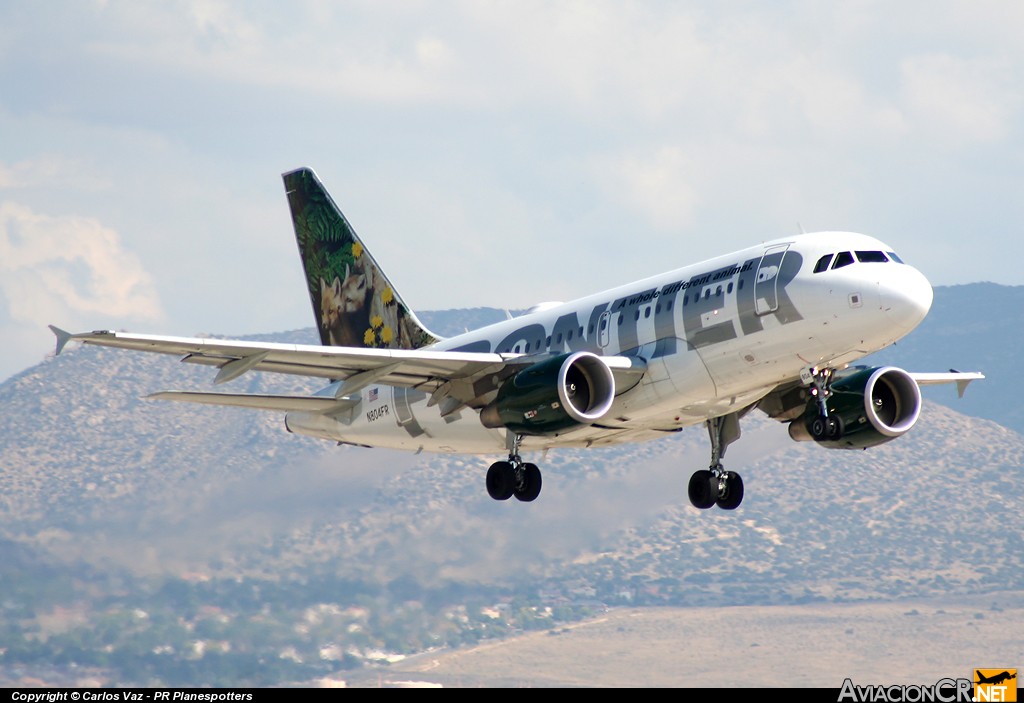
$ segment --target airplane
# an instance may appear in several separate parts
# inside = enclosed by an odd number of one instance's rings
[[[535,501],[542,489],[542,471],[521,455],[561,447],[597,447],[657,439],[703,423],[712,447],[709,467],[692,473],[687,495],[695,508],[737,509],[745,496],[742,477],[722,464],[727,448],[740,437],[740,419],[756,408],[786,425],[793,440],[814,442],[827,449],[865,449],[893,440],[913,428],[922,408],[920,384],[955,383],[961,396],[969,383],[985,376],[976,372],[911,373],[892,366],[866,367],[851,364],[909,334],[928,314],[934,294],[925,276],[875,237],[850,232],[818,232],[776,239],[568,302],[540,303],[522,315],[446,339],[431,332],[417,319],[311,169],[302,168],[282,174],[321,345],[291,344],[149,335],[105,330],[73,334],[51,325],[58,355],[68,342],[177,355],[183,362],[216,367],[215,386],[255,371],[323,378],[328,385],[312,395],[249,394],[187,390],[158,391],[148,398],[282,411],[287,431],[350,445],[449,453],[508,454],[486,470],[486,491],[495,500]]]
[[[1011,680],[1016,678],[1016,670],[1012,674],[1007,669],[990,677],[987,677],[981,674],[977,669],[976,672],[977,680],[973,683],[982,684],[990,684],[997,685],[1003,683],[1004,681]]]

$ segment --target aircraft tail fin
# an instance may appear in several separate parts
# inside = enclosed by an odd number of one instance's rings
[[[311,169],[302,168],[283,174],[283,178],[312,305],[323,346],[370,347],[401,349],[415,349],[433,344],[441,339],[424,327],[404,302]]]

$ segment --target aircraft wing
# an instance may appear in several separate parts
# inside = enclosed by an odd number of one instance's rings
[[[343,347],[149,335],[105,330],[73,334],[50,325],[57,338],[57,355],[69,341],[100,346],[176,355],[184,362],[218,367],[215,384],[227,382],[251,370],[316,377],[342,382],[331,395],[301,396],[280,396],[172,391],[154,394],[153,398],[279,410],[323,410],[337,407],[340,400],[374,383],[403,387],[413,387],[432,393],[431,404],[445,403],[445,414],[466,405],[480,406],[484,396],[497,389],[500,380],[541,359],[524,355],[449,351]],[[620,391],[636,384],[647,368],[640,359],[618,356],[602,356],[602,360],[611,370]]]
[[[958,396],[962,398],[969,383],[975,380],[980,380],[986,377],[978,372],[961,372],[951,369],[948,373],[910,372],[909,374],[919,386],[956,383],[957,387]]]

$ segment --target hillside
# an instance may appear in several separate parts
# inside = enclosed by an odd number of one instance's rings
[[[942,678],[969,678],[974,662],[1019,658],[1019,636],[1014,626],[1024,615],[1021,597],[1001,595],[959,599],[780,606],[737,606],[686,608],[617,608],[569,626],[450,651],[430,652],[377,670],[354,672],[347,677],[348,685],[372,687],[410,681],[464,687],[591,687],[814,688],[838,689],[847,676],[857,684],[931,684]]]
[[[738,515],[693,512],[685,498],[688,473],[707,462],[706,436],[700,427],[657,442],[586,451],[556,451],[547,456],[544,498],[535,505],[493,504],[482,489],[486,458],[437,456],[343,447],[287,434],[278,414],[139,400],[140,390],[205,386],[210,373],[161,357],[82,347],[50,360],[0,386],[0,438],[2,528],[53,555],[128,568],[137,573],[209,570],[211,560],[224,572],[269,577],[289,571],[323,570],[337,577],[381,580],[409,577],[434,585],[450,581],[502,582],[509,577],[611,579],[614,575],[718,584],[716,594],[736,580],[755,590],[767,579],[801,586],[773,591],[775,600],[798,597],[801,592],[921,595],[933,590],[899,575],[922,570],[965,589],[986,575],[974,569],[973,544],[1001,544],[1000,532],[1014,524],[1012,475],[1022,462],[1021,436],[1004,428],[930,403],[917,429],[899,440],[866,452],[835,452],[789,441],[784,428],[756,413],[744,420],[744,438],[730,449],[727,465],[744,473],[749,492]],[[1019,580],[1021,555],[1010,549],[991,578],[1005,584]],[[297,382],[252,374],[239,381],[249,392]],[[936,513],[949,519],[935,525]]]
[[[1024,589],[1022,501],[1014,483],[1024,459],[1024,437],[1006,427],[929,402],[916,429],[899,440],[865,452],[828,451],[789,440],[784,427],[755,412],[744,420],[742,440],[729,449],[726,465],[744,474],[748,497],[737,513],[699,512],[688,506],[685,487],[689,474],[709,460],[705,432],[699,427],[656,442],[601,450],[551,452],[545,459],[545,490],[536,504],[494,503],[484,492],[485,458],[435,456],[341,447],[287,434],[278,414],[140,400],[139,395],[162,388],[207,388],[212,374],[165,357],[75,346],[0,385],[0,643],[0,672],[14,665],[52,683],[73,675],[57,663],[73,661],[101,681],[127,683],[275,683],[316,678],[390,656],[561,627],[611,606],[781,606],[974,597]],[[505,317],[503,312],[482,310],[422,315],[441,334]],[[235,391],[296,390],[304,381],[249,374],[231,385]],[[989,399],[992,373],[987,381],[972,385],[967,398]],[[266,337],[310,342],[311,329]]]

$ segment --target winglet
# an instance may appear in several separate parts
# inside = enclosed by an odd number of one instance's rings
[[[958,394],[958,398],[963,398],[968,385],[974,380],[978,380],[977,377],[967,377],[956,381],[956,385]],[[960,374],[961,373],[954,369],[950,369],[950,373]],[[985,378],[982,375],[981,378]]]
[[[60,354],[68,342],[73,338],[72,334],[53,325],[48,325],[49,329],[56,335],[56,343],[55,356]]]

